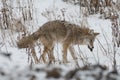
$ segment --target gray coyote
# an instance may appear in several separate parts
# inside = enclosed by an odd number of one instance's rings
[[[94,47],[93,42],[94,44],[95,37],[100,33],[95,32],[91,29],[84,27],[80,27],[79,25],[73,24],[69,22],[60,20],[53,20],[55,21],[50,21],[44,24],[36,31],[30,35],[25,37],[21,39],[17,42],[18,48],[27,48],[32,45],[39,39],[42,44],[43,44],[44,48],[44,49],[41,56],[40,55],[39,61],[42,58],[45,63],[46,61],[45,57],[46,55],[47,54],[48,54],[50,61],[54,61],[55,59],[53,55],[53,50],[56,42],[58,42],[62,44],[63,49],[63,53],[62,58],[63,56],[63,62],[67,62],[68,61],[67,58],[67,50],[69,49],[70,52],[74,60],[76,58],[74,54],[73,47],[73,45],[79,44],[80,45],[88,45],[88,49],[89,47],[90,51],[92,51]]]

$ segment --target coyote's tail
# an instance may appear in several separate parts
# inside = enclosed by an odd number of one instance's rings
[[[32,34],[25,37],[24,37],[17,42],[18,49],[19,48],[28,48],[31,44],[32,46],[34,42],[40,38],[40,33],[41,32],[37,31],[33,33]]]

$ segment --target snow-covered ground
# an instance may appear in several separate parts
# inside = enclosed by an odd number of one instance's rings
[[[80,24],[80,21],[85,22],[87,19],[87,24],[86,24],[89,28],[94,29],[95,32],[99,32],[100,34],[95,41],[94,46],[95,47],[92,53],[90,50],[86,47],[88,46],[75,46],[75,48],[78,58],[78,62],[80,66],[83,66],[82,60],[78,56],[82,54],[83,58],[86,58],[87,62],[89,62],[90,65],[96,64],[100,63],[98,64],[106,65],[109,69],[110,70],[112,69],[113,61],[113,57],[112,35],[111,24],[110,20],[101,19],[100,20],[99,15],[92,15],[87,18],[86,19],[86,20],[81,17],[82,13],[80,16],[79,6],[73,6],[72,4],[68,4],[63,2],[60,0],[35,0],[34,3],[34,11],[35,9],[34,15],[35,23],[35,27],[31,29],[31,27],[27,26],[30,30],[31,32],[35,31],[43,24],[49,20],[60,19],[64,19],[71,22],[72,23]],[[0,41],[1,45],[0,50],[1,50],[0,57],[0,77],[1,75],[2,70],[3,70],[11,76],[15,76],[13,77],[15,78],[13,79],[9,77],[4,77],[0,78],[0,80],[28,80],[28,78],[20,78],[21,75],[23,76],[24,74],[20,74],[23,73],[25,73],[26,74],[24,75],[29,77],[29,75],[32,75],[27,73],[36,73],[33,71],[27,72],[29,64],[28,61],[28,54],[26,54],[26,50],[24,49],[18,49],[14,41],[15,45],[11,44],[13,43],[10,44],[11,40],[11,38],[7,32],[6,33],[7,37],[3,39],[3,34],[0,35],[1,36]],[[54,53],[58,53],[57,54],[53,54],[55,55],[57,59],[61,59],[61,47],[58,43],[55,48]],[[69,63],[69,70],[70,69],[75,67],[73,62],[75,62],[71,59],[70,54],[68,55],[69,61],[72,63]],[[119,60],[120,59],[119,52],[116,57],[117,63],[117,67],[119,70],[120,65]],[[47,13],[44,12],[47,10],[51,12],[53,12],[48,17],[43,16]],[[3,52],[7,52],[11,54],[11,57],[9,58],[3,54],[1,53]],[[15,33],[12,37],[16,42],[17,39],[18,34]],[[65,11],[65,17],[63,17],[61,11]],[[44,74],[38,74],[42,76],[43,76],[47,75],[43,72],[42,73]],[[44,66],[43,64],[39,64],[39,66]],[[15,77],[18,77],[19,75],[19,79],[16,79]],[[83,53],[80,53],[79,48],[80,47],[81,52]],[[39,78],[39,80],[41,80],[44,78]],[[91,80],[89,79],[82,79],[85,80]],[[12,73],[11,72],[15,73],[12,75],[11,75]],[[118,52],[120,51],[118,47]],[[68,66],[64,66],[64,67],[68,67]],[[101,44],[99,42],[100,40]],[[105,49],[106,51],[103,50]],[[19,74],[14,74],[17,73]],[[90,79],[93,80],[95,79]],[[102,47],[101,45],[102,43]]]

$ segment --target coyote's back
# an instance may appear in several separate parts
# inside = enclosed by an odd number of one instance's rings
[[[84,45],[88,45],[88,47],[92,52],[93,47],[93,43],[95,38],[99,33],[94,33],[94,31],[88,28],[83,28],[75,24],[73,24],[69,22],[65,21],[56,20],[54,21],[50,21],[44,24],[35,32],[29,36],[26,37],[21,39],[18,43],[17,42],[19,48],[26,48],[32,44],[33,44],[33,42],[39,39],[44,46],[44,49],[42,57],[43,57],[43,60],[45,60],[44,58],[46,53],[50,53],[50,56],[53,58],[52,52],[54,47],[54,45],[56,42],[60,42],[62,44],[63,48],[63,57],[66,62],[68,60],[66,59],[67,53],[67,49],[69,49],[72,54],[70,54],[74,57],[72,58],[75,58],[73,54],[72,45],[77,44]]]

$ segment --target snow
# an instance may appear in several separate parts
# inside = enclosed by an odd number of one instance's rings
[[[9,34],[9,32],[6,36],[5,41],[2,37],[4,36],[2,34],[1,37],[0,43],[6,44],[2,46],[1,45],[0,52],[1,50],[0,57],[0,80],[28,80],[32,77],[30,75],[36,74],[34,75],[38,77],[37,78],[36,80],[44,80],[46,73],[45,71],[42,71],[38,73],[34,71],[34,67],[38,67],[42,69],[46,67],[46,65],[42,64],[34,65],[34,66],[32,70],[31,71],[29,66],[30,64],[28,61],[28,54],[26,54],[26,49],[18,49],[15,42],[17,41],[17,38],[18,34],[16,34],[12,36],[15,40],[14,41],[15,45],[12,45]],[[75,49],[77,54],[75,55],[78,56],[78,61],[80,66],[84,66],[84,65],[79,57],[81,54],[83,58],[87,58],[84,60],[87,60],[91,65],[96,64],[99,62],[99,64],[105,65],[110,69],[108,70],[112,70],[113,61],[112,63],[113,56],[112,51],[113,53],[112,39],[112,35],[111,24],[110,20],[101,19],[100,20],[99,15],[92,15],[87,18],[89,28],[94,29],[95,32],[99,32],[100,34],[95,41],[94,45],[95,47],[93,52],[90,52],[87,46],[74,46]],[[34,16],[35,20],[37,17],[37,22],[36,20],[34,29],[31,29],[28,25],[28,29],[29,27],[32,33],[33,32],[35,31],[42,25],[49,20],[49,19],[42,15],[46,10],[53,11],[53,13],[54,14],[50,14],[50,20],[54,20],[56,18],[52,15],[55,14],[57,20],[58,19],[64,19],[73,23],[80,24],[80,20],[81,22],[82,20],[80,16],[79,6],[73,6],[72,4],[68,4],[63,2],[60,0],[35,0],[34,3],[35,4],[34,7],[35,11]],[[64,66],[59,64],[58,65],[57,68],[59,66],[63,68],[64,68],[64,72],[62,72],[62,75],[64,75],[70,70],[74,69],[76,65],[74,60],[72,60],[71,56],[69,53],[68,57],[71,63],[68,63],[69,66]],[[56,58],[58,61],[61,60],[62,56],[61,53],[62,48],[60,44],[56,44],[55,50],[54,51]],[[88,77],[82,75],[88,74],[90,74],[89,71],[87,72],[88,71],[84,72],[85,71],[81,72],[77,75],[81,75],[81,80],[96,80],[92,77]],[[117,66],[118,70],[120,68],[119,57],[120,57],[118,53],[116,58],[117,62]],[[7,57],[3,55],[2,56],[2,52],[7,52],[12,54],[10,58]],[[65,12],[65,17],[62,16],[61,10],[64,10]],[[4,70],[6,76],[3,76],[1,75]],[[80,54],[79,48],[83,53]],[[99,40],[101,42],[102,46],[99,44]],[[96,72],[93,74],[100,72],[98,71],[100,70],[95,70],[99,72]],[[104,48],[107,52],[105,54]],[[118,48],[118,52],[120,51]],[[9,44],[10,42],[11,44],[11,45]],[[53,65],[57,65],[57,64],[55,64]],[[105,38],[106,36],[106,40]],[[37,52],[39,52],[38,50]],[[53,80],[52,78],[51,80]],[[103,80],[105,80],[104,78]],[[61,17],[58,17],[59,16]],[[39,56],[39,53],[38,54]]]

